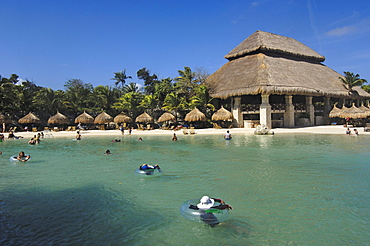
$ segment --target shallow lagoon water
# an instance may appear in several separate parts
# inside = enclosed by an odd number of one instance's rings
[[[144,141],[137,141],[137,136],[122,136],[122,142],[111,142],[112,137],[85,137],[80,141],[63,138],[45,138],[39,145],[29,146],[26,139],[10,140],[0,143],[0,149],[3,153],[0,158],[0,245],[367,245],[370,237],[370,173],[369,156],[370,138],[366,136],[353,137],[338,135],[305,135],[289,134],[269,136],[259,136],[238,134],[230,141],[222,140],[222,136],[206,135],[179,136],[178,142],[171,142],[171,136],[145,136]],[[228,220],[213,228],[201,223],[190,222],[182,217],[179,211],[181,204],[187,200],[198,198],[204,195],[221,198],[233,207]],[[159,177],[140,177],[133,172],[141,163],[160,164],[164,174]],[[21,150],[32,155],[32,159],[27,163],[10,162],[8,158]],[[113,155],[104,155],[105,149],[110,149]]]

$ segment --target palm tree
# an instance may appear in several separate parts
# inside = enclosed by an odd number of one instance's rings
[[[142,94],[134,92],[130,92],[123,95],[117,100],[112,107],[115,109],[122,111],[127,111],[129,112],[131,117],[137,116],[139,111],[138,108],[139,104],[142,99]]]
[[[124,86],[122,90],[124,94],[131,92],[139,93],[140,91],[139,87],[136,83],[133,82],[129,83],[130,84]]]
[[[164,104],[163,109],[165,109],[169,111],[173,111],[177,121],[177,113],[181,111],[181,110],[185,110],[187,107],[187,103],[185,98],[180,95],[176,93],[171,93],[167,95],[164,101]]]
[[[358,86],[360,86],[368,81],[364,80],[366,79],[361,79],[359,74],[354,75],[353,73],[347,71],[346,73],[346,71],[344,72],[345,76],[343,79],[343,77],[339,77],[340,80],[345,84],[347,89],[351,92],[353,91],[353,87]]]
[[[141,107],[147,111],[151,114],[153,113],[158,106],[158,99],[153,95],[145,95],[143,99],[140,103],[140,107]]]
[[[192,106],[197,107],[201,109],[205,109],[207,112],[209,108],[212,112],[213,111],[215,110],[215,106],[210,102],[214,99],[210,97],[208,89],[205,85],[201,85],[195,88],[195,96],[193,96],[190,100],[190,102]]]
[[[115,75],[113,79],[112,77],[111,80],[115,80],[115,85],[118,86],[121,82],[121,87],[123,87],[127,79],[132,79],[132,77],[131,76],[127,76],[126,73],[126,69],[122,70],[124,71],[114,72]]]
[[[118,91],[116,88],[112,88],[108,86],[104,86],[100,85],[96,87],[95,87],[93,92],[95,96],[96,108],[100,108],[110,113],[111,105],[115,102],[118,97]]]
[[[64,106],[62,102],[64,101],[64,91],[60,90],[55,91],[50,88],[47,88],[43,87],[37,92],[33,98],[33,103],[37,109],[40,115],[44,116],[44,117],[52,115],[54,113],[59,110],[64,112]]]
[[[195,73],[188,67],[184,67],[184,70],[178,70],[179,76],[174,79],[174,80],[178,82],[175,83],[175,87],[179,93],[185,96],[189,99],[192,95],[193,97],[193,91],[194,89],[197,85],[195,79]]]

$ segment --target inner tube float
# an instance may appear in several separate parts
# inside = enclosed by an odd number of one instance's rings
[[[17,160],[17,155],[13,156],[11,156],[9,160],[15,162],[19,162],[18,158]],[[25,155],[25,156],[20,159],[27,161],[32,158],[31,157],[31,156],[26,154]]]
[[[181,215],[186,219],[190,221],[197,222],[201,222],[210,225],[215,225],[226,220],[227,219],[229,214],[227,209],[222,210],[213,208],[201,209],[197,207],[198,202],[199,204],[199,199],[193,199],[185,202],[181,205],[180,210]],[[213,206],[217,206],[221,204],[215,201]]]
[[[161,169],[148,169],[142,170],[139,168],[138,167],[135,171],[135,174],[142,176],[161,176],[162,174],[162,173]]]

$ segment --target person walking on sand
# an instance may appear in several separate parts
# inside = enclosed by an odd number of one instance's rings
[[[124,135],[124,128],[121,124],[120,130],[122,135]]]

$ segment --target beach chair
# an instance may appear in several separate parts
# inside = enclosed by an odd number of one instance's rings
[[[50,131],[49,127],[44,127],[44,132],[50,132]]]
[[[195,130],[194,127],[191,127],[189,131],[190,134],[195,134]]]
[[[37,132],[37,127],[32,127],[32,132]]]
[[[71,131],[76,131],[76,127],[74,126],[72,126],[71,129]]]
[[[189,132],[187,128],[183,128],[182,130],[184,135],[190,134],[189,133]]]
[[[369,132],[370,130],[370,123],[366,123],[365,128],[364,126],[364,131],[367,132]]]
[[[59,128],[58,127],[54,127],[53,130],[54,132],[58,132],[59,130]]]

